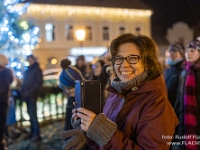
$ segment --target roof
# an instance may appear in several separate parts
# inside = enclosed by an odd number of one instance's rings
[[[140,1],[138,0],[26,0],[22,2],[31,2],[35,4],[44,4],[61,5],[65,5],[82,6],[88,6],[105,7],[121,8],[136,9],[146,9],[151,10],[151,8]]]

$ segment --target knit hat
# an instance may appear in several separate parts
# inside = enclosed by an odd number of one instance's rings
[[[0,55],[0,66],[5,67],[8,65],[8,60],[5,55],[1,54]]]
[[[64,59],[62,60],[60,65],[63,70],[62,71],[59,77],[59,84],[60,88],[74,88],[76,83],[74,82],[77,80],[83,80],[83,77],[80,71],[76,68],[70,65],[71,63],[71,61],[67,59]]]
[[[198,50],[199,52],[200,50],[200,40],[196,39],[194,39],[190,41],[186,48],[193,48]]]
[[[181,43],[179,43],[175,42],[177,43],[172,43],[169,47],[169,51],[172,50],[177,51],[182,55],[180,56],[184,57],[184,52],[185,54],[184,47]]]

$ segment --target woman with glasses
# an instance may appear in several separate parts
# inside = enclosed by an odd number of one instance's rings
[[[186,46],[185,56],[186,60],[184,66],[184,68],[180,75],[179,85],[177,97],[174,108],[179,120],[179,124],[176,131],[175,140],[178,140],[179,143],[182,143],[182,145],[175,145],[174,144],[173,149],[178,149],[183,150],[181,149],[190,150],[195,150],[200,149],[200,40],[195,39],[191,41],[190,41],[187,47]],[[186,137],[184,138],[179,138],[181,137]]]
[[[131,150],[135,149],[158,150],[165,150],[169,149],[175,130],[175,128],[178,123],[176,115],[167,98],[167,92],[165,83],[163,78],[161,65],[158,61],[157,54],[157,46],[153,40],[145,36],[140,35],[136,36],[132,34],[123,34],[116,38],[111,42],[110,49],[113,67],[117,77],[112,82],[108,90],[110,93],[104,106],[103,113],[99,114],[96,114],[91,111],[84,108],[73,109],[73,119],[78,120],[74,122],[81,130],[76,129],[70,132],[66,132],[61,135],[64,137],[68,137],[75,133],[78,135],[85,135],[77,132],[85,132],[87,144],[96,150],[98,149],[107,150]],[[62,147],[65,149],[72,147],[72,142],[76,143],[75,150],[77,145],[80,149],[84,136],[76,136],[81,138],[78,140],[73,140],[74,136]],[[78,126],[77,122],[81,123]]]

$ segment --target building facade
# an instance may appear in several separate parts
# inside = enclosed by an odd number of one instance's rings
[[[55,68],[59,67],[59,63],[61,59],[67,57],[72,60],[73,65],[75,62],[75,60],[78,55],[83,55],[86,57],[86,61],[90,61],[108,51],[108,47],[111,40],[117,36],[124,33],[145,34],[143,35],[151,36],[151,19],[152,11],[147,7],[142,4],[138,3],[134,4],[134,6],[126,4],[127,5],[117,4],[120,6],[111,6],[116,5],[117,1],[113,4],[105,3],[106,7],[102,5],[93,3],[83,3],[86,5],[79,5],[72,2],[68,4],[59,2],[53,3],[47,4],[47,2],[41,2],[34,1],[28,8],[27,12],[22,16],[22,20],[26,20],[33,21],[35,25],[40,28],[40,38],[41,40],[37,49],[33,50],[33,54],[37,57],[41,67],[43,70],[51,68]],[[81,29],[85,31],[85,38],[80,42],[77,38],[76,31]]]

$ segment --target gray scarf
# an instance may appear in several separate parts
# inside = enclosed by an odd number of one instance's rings
[[[148,72],[146,71],[144,71],[144,72],[138,75],[134,78],[126,82],[118,81],[116,81],[120,79],[119,78],[115,78],[111,84],[112,87],[120,93],[124,93],[132,88],[136,87],[137,86],[145,80],[148,76]]]

